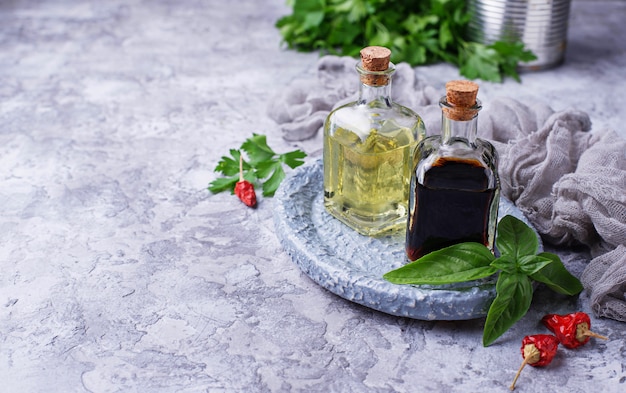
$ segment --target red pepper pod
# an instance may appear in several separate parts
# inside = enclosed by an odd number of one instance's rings
[[[554,333],[561,344],[567,348],[574,349],[585,344],[593,337],[607,340],[607,337],[594,333],[590,331],[591,323],[589,315],[583,312],[576,312],[564,315],[554,314],[547,314],[542,318],[542,322],[550,331]]]
[[[540,367],[548,365],[554,357],[558,349],[559,341],[554,335],[540,334],[525,336],[522,341],[521,352],[524,359],[529,358],[527,363],[532,366],[536,367]],[[532,349],[533,345],[538,352],[538,353]]]
[[[524,360],[517,373],[510,387],[510,390],[514,390],[515,384],[526,364],[536,367],[540,367],[547,366],[552,360],[556,354],[559,343],[558,339],[554,335],[542,334],[525,336],[522,341],[521,352]]]
[[[256,207],[257,204],[256,195],[253,184],[245,180],[241,180],[236,183],[235,187],[234,192],[243,203],[250,207]]]
[[[257,204],[255,189],[253,184],[243,178],[243,158],[240,154],[239,165],[240,169],[239,174],[239,181],[235,185],[234,192],[237,197],[245,204],[249,207],[255,208]]]

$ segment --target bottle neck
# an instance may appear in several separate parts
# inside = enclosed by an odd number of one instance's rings
[[[447,144],[460,140],[466,141],[470,145],[474,146],[477,135],[477,119],[478,113],[482,107],[480,101],[477,100],[476,104],[472,107],[456,107],[448,103],[444,96],[439,103],[442,110],[442,128],[441,132],[442,138],[442,143]]]
[[[385,85],[374,86],[363,83],[360,84],[359,95],[357,100],[358,104],[366,104],[374,102],[379,102],[387,106],[391,106],[391,80]]]
[[[464,121],[455,120],[448,118],[444,113],[442,116],[442,142],[445,144],[450,144],[454,139],[458,140],[460,138],[466,140],[470,144],[475,144],[477,133],[477,116],[470,120]]]
[[[364,69],[360,62],[356,67],[357,72],[359,73],[360,83],[358,102],[360,104],[369,104],[367,103],[377,102],[387,106],[391,106],[391,76],[395,71],[395,67],[393,63],[389,63],[388,69],[381,71],[372,71]]]

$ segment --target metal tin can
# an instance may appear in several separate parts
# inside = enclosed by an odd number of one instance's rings
[[[571,0],[468,0],[468,8],[471,18],[467,32],[469,39],[475,42],[489,44],[499,41],[520,41],[525,44],[525,48],[533,51],[538,58],[531,62],[518,64],[518,69],[529,71],[546,69],[560,65],[564,60],[567,38],[568,23]]]

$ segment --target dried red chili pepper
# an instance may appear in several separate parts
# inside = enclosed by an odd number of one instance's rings
[[[542,367],[548,365],[554,357],[557,351],[559,343],[558,339],[554,335],[540,334],[525,336],[522,341],[521,352],[524,360],[517,373],[510,387],[510,390],[514,390],[515,384],[523,369],[527,364],[536,367]]]
[[[576,312],[565,315],[551,314],[545,315],[542,319],[542,323],[551,331],[555,334],[561,344],[569,349],[577,348],[587,343],[591,337],[607,340],[609,338],[590,331],[591,324],[589,315],[583,312]]]
[[[256,207],[257,204],[256,195],[253,184],[243,178],[243,159],[240,154],[240,179],[235,185],[234,192],[243,203],[250,207]]]

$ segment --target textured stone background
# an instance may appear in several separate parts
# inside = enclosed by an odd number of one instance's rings
[[[314,78],[318,55],[283,50],[274,22],[289,11],[283,0],[256,1],[144,0],[4,0],[0,4],[0,376],[4,392],[335,392],[506,391],[521,361],[519,343],[524,334],[545,332],[536,322],[543,313],[586,309],[586,298],[566,299],[540,289],[529,314],[490,348],[480,346],[483,321],[427,322],[393,317],[350,303],[324,290],[303,275],[282,250],[274,231],[271,199],[261,199],[258,210],[247,209],[230,194],[211,195],[206,189],[220,156],[255,132],[267,134],[270,145],[278,151],[302,147],[315,160],[321,148],[320,137],[294,145],[283,141],[276,125],[266,115],[267,102],[283,87],[299,78]],[[523,83],[481,84],[482,102],[501,95],[549,102],[557,111],[571,106],[589,113],[596,128],[611,127],[626,135],[626,94],[623,81],[626,56],[625,1],[574,1],[566,63],[556,70],[523,75]],[[626,386],[626,335],[623,322],[593,319],[594,329],[611,337],[610,342],[594,341],[577,352],[561,350],[549,369],[527,368],[518,382],[518,391],[619,392]],[[457,70],[445,64],[418,68],[418,74],[436,86],[458,76]],[[585,266],[585,253],[561,251],[577,267]]]

